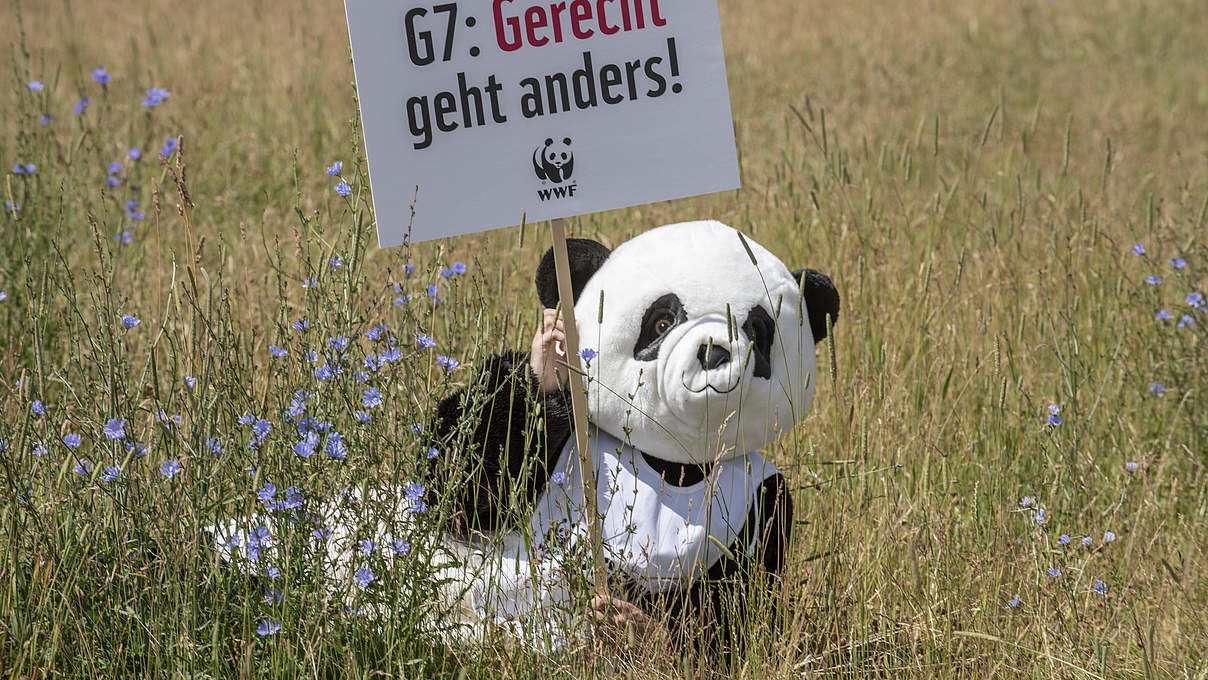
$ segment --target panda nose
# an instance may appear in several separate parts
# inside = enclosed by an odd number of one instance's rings
[[[702,369],[708,371],[724,365],[731,360],[731,355],[729,351],[717,345],[706,344],[702,344],[698,351],[697,357]]]

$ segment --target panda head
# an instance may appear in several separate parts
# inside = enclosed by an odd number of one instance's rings
[[[571,143],[571,139],[567,138],[563,139],[561,143],[557,143],[552,139],[546,139],[542,153],[542,159],[548,164],[556,168],[560,169],[573,161],[573,153],[570,147]]]
[[[775,255],[730,227],[712,220],[669,225],[644,233],[611,251],[594,241],[571,239],[569,246],[581,346],[598,352],[588,368],[588,415],[596,425],[648,454],[673,462],[703,464],[761,449],[803,418],[812,399],[815,384],[815,343],[827,335],[827,319],[837,319],[840,298],[829,278],[812,270],[791,271]],[[538,267],[537,286],[543,305],[551,308],[559,302],[551,251]]]

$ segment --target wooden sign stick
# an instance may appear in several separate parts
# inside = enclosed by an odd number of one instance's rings
[[[580,348],[576,319],[574,313],[574,299],[565,232],[564,219],[552,219],[551,227],[555,265],[561,311],[566,341],[564,349],[569,370],[568,380],[571,399],[574,431],[579,457],[580,476],[583,481],[590,549],[593,557],[593,579],[597,594],[607,596],[607,578],[602,547],[602,534],[597,506],[596,485],[593,455],[589,447],[587,409],[579,352]]]

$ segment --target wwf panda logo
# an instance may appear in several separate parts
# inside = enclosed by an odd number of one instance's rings
[[[557,184],[570,179],[574,168],[574,155],[570,147],[573,141],[568,137],[557,143],[551,138],[546,139],[543,145],[538,147],[533,154],[533,163],[535,174],[539,179]]]

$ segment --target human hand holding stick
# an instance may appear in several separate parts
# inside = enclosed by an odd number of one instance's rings
[[[558,390],[568,381],[569,371],[566,364],[566,337],[562,319],[557,309],[546,309],[543,313],[543,324],[537,331],[532,341],[530,357],[530,367],[534,377],[538,382],[543,393],[550,393]]]

